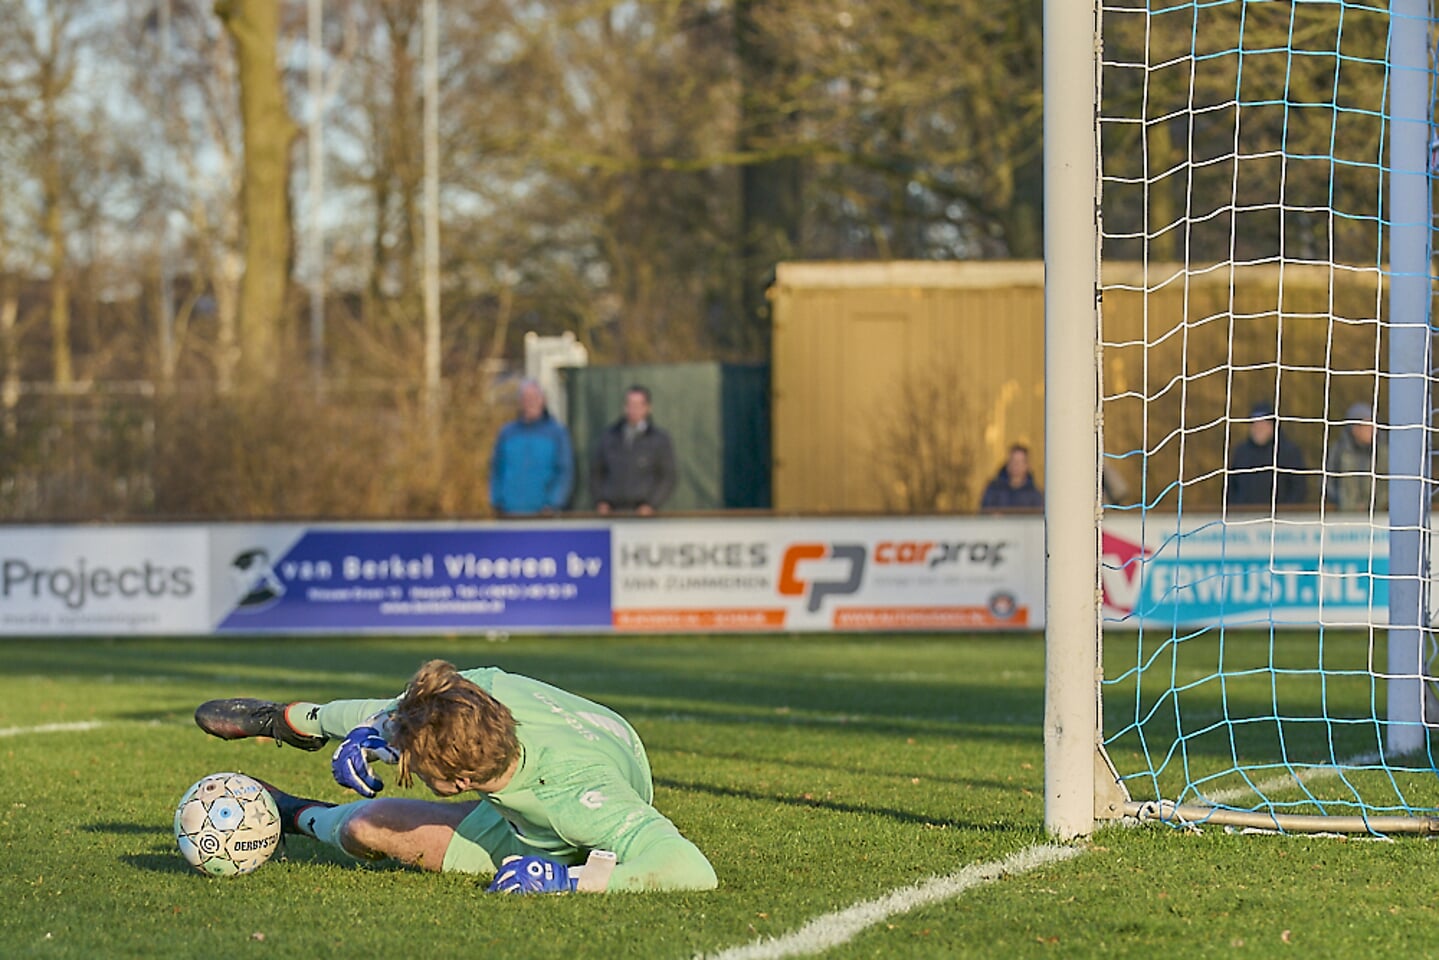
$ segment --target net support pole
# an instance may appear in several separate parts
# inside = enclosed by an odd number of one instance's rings
[[[1044,0],[1044,68],[1045,439],[1046,487],[1045,530],[1046,563],[1045,826],[1050,835],[1065,840],[1089,835],[1094,828],[1095,754],[1099,737],[1098,494],[1100,460],[1098,336],[1098,179],[1096,115],[1099,62],[1098,0]]]
[[[1424,540],[1427,533],[1429,375],[1430,371],[1429,294],[1431,210],[1428,165],[1430,77],[1427,44],[1430,0],[1394,0],[1390,9],[1390,186],[1389,399],[1389,611],[1386,751],[1393,756],[1411,752],[1423,746],[1422,630],[1426,622],[1423,577]]]

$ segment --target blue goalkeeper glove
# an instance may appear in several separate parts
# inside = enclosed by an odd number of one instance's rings
[[[570,871],[566,865],[538,856],[513,856],[506,859],[487,890],[493,892],[526,894],[533,893],[561,893],[574,892],[578,881],[571,878]]]
[[[384,788],[383,782],[373,773],[370,764],[376,760],[388,763],[398,762],[398,753],[390,747],[374,726],[360,726],[350,731],[334,752],[331,765],[334,779],[341,786],[354,791],[364,798],[373,798]]]

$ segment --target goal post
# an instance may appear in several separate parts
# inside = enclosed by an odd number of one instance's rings
[[[1430,0],[1391,0],[1389,43],[1391,69],[1390,186],[1391,330],[1388,356],[1391,376],[1390,399],[1390,571],[1394,579],[1390,588],[1388,669],[1390,674],[1388,752],[1402,755],[1419,749],[1425,741],[1422,721],[1422,632],[1427,619],[1423,594],[1424,546],[1428,528],[1429,474],[1426,451],[1431,405],[1431,241],[1433,226],[1428,156],[1431,131],[1432,76],[1430,65]]]
[[[1439,709],[1425,691],[1436,664],[1430,560],[1435,473],[1434,248],[1436,0],[1319,0],[1290,4],[1221,0],[1044,0],[1046,609],[1045,828],[1060,839],[1086,836],[1100,820],[1121,815],[1291,831],[1439,833]]]
[[[1098,68],[1096,38],[1098,4],[1093,0],[1046,0],[1044,7],[1044,143],[1066,145],[1062,150],[1045,149],[1045,453],[1050,477],[1065,477],[1066,483],[1047,483],[1045,536],[1046,600],[1046,689],[1044,722],[1046,757],[1046,829],[1064,840],[1089,834],[1094,820],[1095,776],[1093,758],[1099,732],[1099,543],[1098,188],[1095,164]]]

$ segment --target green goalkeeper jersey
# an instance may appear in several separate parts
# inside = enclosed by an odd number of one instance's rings
[[[501,792],[480,795],[512,828],[520,841],[537,853],[571,863],[581,863],[590,849],[612,850],[618,859],[608,889],[712,888],[717,880],[706,857],[653,806],[653,784],[645,748],[631,725],[613,710],[543,682],[490,667],[460,671],[462,675],[505,705],[514,716],[520,752],[518,769]],[[318,718],[323,734],[336,740],[397,703],[393,700],[338,700],[320,707]]]

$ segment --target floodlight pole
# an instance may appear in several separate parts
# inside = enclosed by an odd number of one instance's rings
[[[173,381],[176,371],[175,320],[174,305],[174,267],[171,249],[170,228],[171,191],[173,187],[170,175],[173,148],[166,123],[162,128],[164,132],[161,149],[162,160],[160,177],[161,197],[159,212],[161,223],[159,242],[160,271],[159,312],[160,338],[160,370],[162,382],[168,385]],[[160,67],[159,73],[162,86],[172,82],[172,28],[173,14],[171,0],[163,0],[159,7]]]
[[[310,275],[309,304],[309,358],[313,377],[317,386],[322,383],[324,363],[325,318],[325,298],[326,292],[322,212],[324,192],[323,121],[324,98],[321,51],[323,44],[323,0],[309,0],[307,14],[308,49],[307,56],[309,112],[308,123],[308,220],[307,241]]]
[[[1393,0],[1390,6],[1389,51],[1390,155],[1389,400],[1389,606],[1386,752],[1393,756],[1413,752],[1424,745],[1422,636],[1427,624],[1424,579],[1429,517],[1429,446],[1427,434],[1431,396],[1428,383],[1432,355],[1429,331],[1432,215],[1428,169],[1428,143],[1430,132],[1429,0]]]
[[[1099,257],[1097,117],[1099,61],[1098,0],[1044,0],[1043,122],[1045,218],[1045,461],[1048,474],[1064,481],[1047,485],[1045,515],[1046,636],[1045,755],[1045,827],[1051,835],[1064,840],[1090,835],[1094,825],[1096,753],[1100,728],[1098,685],[1100,678],[1099,591]]]
[[[439,409],[441,333],[440,327],[438,153],[438,17],[436,0],[425,0],[422,10],[423,81],[423,177],[424,231],[423,300],[424,322],[424,384],[426,407],[433,423]]]

